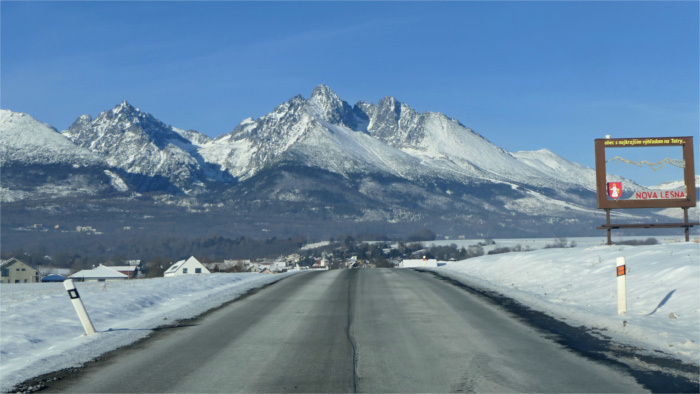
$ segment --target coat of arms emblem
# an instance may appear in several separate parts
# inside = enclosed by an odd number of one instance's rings
[[[608,194],[610,198],[614,199],[618,199],[622,194],[622,182],[609,182],[608,184],[607,182],[608,190]]]

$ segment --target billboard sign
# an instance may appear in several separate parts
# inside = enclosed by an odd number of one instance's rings
[[[617,138],[595,139],[597,205],[599,209],[651,208],[662,208],[675,207],[686,208],[696,206],[696,197],[693,144],[693,137],[661,137],[657,138]],[[659,147],[663,146],[678,146],[682,148],[683,160],[667,159],[672,165],[683,168],[683,187],[672,190],[655,190],[637,191],[628,199],[622,199],[622,191],[625,187],[622,182],[608,182],[606,167],[606,148],[638,148]],[[648,165],[657,165],[662,168],[665,163],[644,163]]]

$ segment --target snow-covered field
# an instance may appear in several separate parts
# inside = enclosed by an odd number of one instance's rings
[[[547,244],[552,244],[554,240],[517,240],[497,241],[496,246],[529,245],[535,251],[488,255],[457,262],[450,262],[443,266],[431,269],[460,281],[498,292],[535,309],[564,320],[572,325],[603,329],[606,335],[621,343],[631,344],[652,351],[658,350],[686,362],[700,364],[700,244],[696,238],[687,243],[677,238],[663,237],[658,245],[640,246],[609,246],[600,244],[601,238],[575,238],[577,247],[562,249],[540,249]],[[627,314],[618,316],[616,261],[619,256],[626,258]]]
[[[62,283],[13,284],[0,286],[0,391],[5,392],[24,380],[49,372],[82,364],[104,353],[134,342],[147,336],[155,328],[199,315],[228,301],[239,297],[248,291],[279,280],[294,273],[270,275],[251,273],[229,274],[191,275],[176,277],[110,282],[76,282],[76,287],[98,333],[87,337],[75,310]]]
[[[635,345],[651,351],[658,350],[686,362],[700,364],[700,244],[697,239],[689,243],[670,238],[661,238],[661,244],[646,246],[602,246],[600,237],[589,240],[576,238],[576,248],[541,249],[554,240],[496,240],[498,246],[530,245],[534,251],[491,255],[450,263],[435,269],[458,280],[500,292],[536,309],[566,320],[569,324],[606,329],[605,334],[620,342]],[[83,363],[105,352],[126,345],[146,336],[155,328],[177,320],[196,316],[256,288],[285,277],[290,273],[275,275],[249,274],[216,274],[101,283],[76,283],[77,287],[98,333],[86,337],[62,283],[4,285],[0,287],[0,391],[6,392],[18,383],[34,376]],[[627,264],[628,313],[622,316],[617,316],[616,260],[625,256]],[[440,241],[449,244],[456,241]]]

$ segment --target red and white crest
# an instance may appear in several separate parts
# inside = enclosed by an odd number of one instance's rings
[[[607,182],[608,190],[608,195],[613,199],[618,199],[622,194],[622,182],[609,182],[608,184]]]

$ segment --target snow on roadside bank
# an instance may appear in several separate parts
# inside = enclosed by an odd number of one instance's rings
[[[83,328],[62,283],[13,284],[0,286],[0,392],[6,392],[18,383],[45,373],[80,365],[104,353],[132,343],[147,336],[154,328],[199,315],[226,302],[239,297],[249,291],[279,280],[294,273],[269,275],[250,273],[234,274],[216,274],[108,282],[95,282],[75,283],[97,332],[95,335],[85,336]]]
[[[700,244],[680,242],[645,246],[593,246],[585,248],[547,249],[525,252],[488,255],[452,263],[432,270],[469,284],[492,290],[519,301],[525,305],[577,326],[582,325],[606,330],[605,334],[622,343],[632,344],[652,351],[659,350],[683,361],[700,365]],[[627,315],[617,316],[617,294],[616,261],[618,257],[625,257],[627,266]]]
[[[664,243],[648,246],[601,246],[599,238],[590,246],[578,239],[576,248],[535,250],[528,252],[489,255],[453,263],[433,269],[461,281],[499,292],[524,304],[577,326],[598,327],[617,342],[633,344],[651,350],[657,349],[684,361],[700,364],[700,243]],[[278,280],[290,274],[267,275],[257,274],[212,274],[205,275],[100,283],[76,283],[77,287],[98,333],[86,337],[62,283],[0,285],[0,391],[5,392],[24,380],[49,372],[82,364],[105,352],[131,343],[148,335],[153,328],[198,315],[250,290]],[[627,262],[628,314],[617,317],[616,257],[625,257]],[[513,240],[513,244],[525,241]]]

